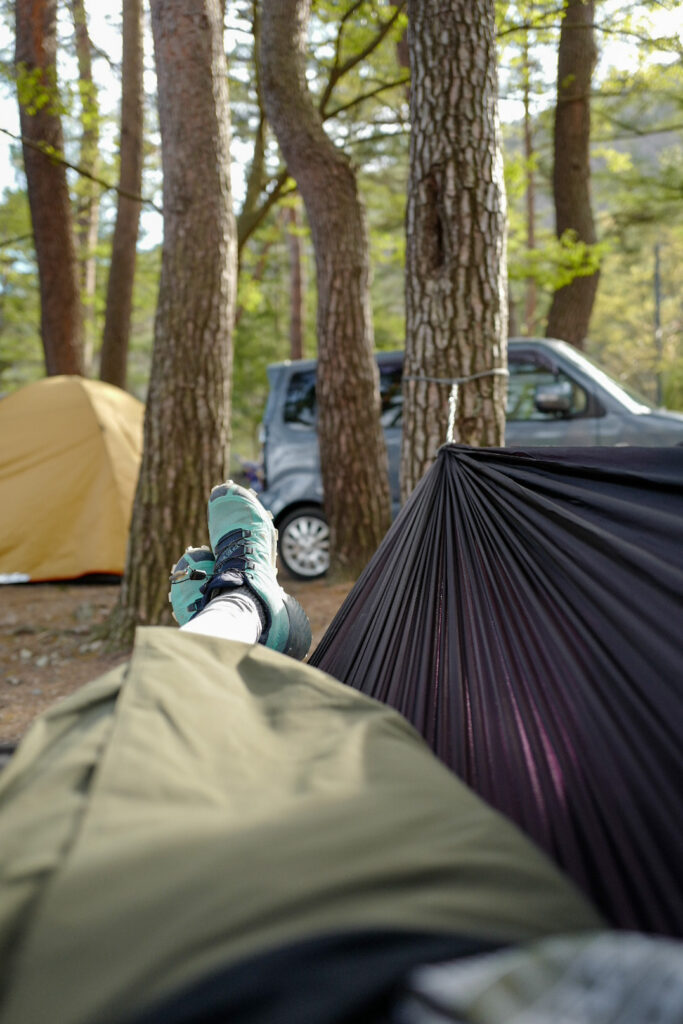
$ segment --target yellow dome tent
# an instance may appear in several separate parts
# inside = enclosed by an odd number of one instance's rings
[[[88,574],[123,574],[128,532],[142,449],[143,403],[117,387],[76,376],[56,376],[32,383],[0,401],[0,577],[3,581],[72,579]]]

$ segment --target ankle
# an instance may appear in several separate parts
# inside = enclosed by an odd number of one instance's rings
[[[243,583],[235,585],[231,582],[221,585],[221,580],[219,576],[210,581],[205,593],[205,603],[202,610],[219,597],[224,598],[235,597],[249,602],[254,608],[259,619],[261,627],[261,632],[265,631],[267,624],[267,617],[265,605],[249,586]]]

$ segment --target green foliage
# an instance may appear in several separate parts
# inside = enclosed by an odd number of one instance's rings
[[[326,115],[332,109],[344,107],[351,101],[355,107],[378,86],[392,88],[398,80],[405,80],[406,76],[398,67],[396,59],[396,48],[407,26],[407,18],[403,10],[404,4],[395,5],[375,0],[362,0],[352,3],[347,0],[321,0],[315,5],[312,37],[316,42],[312,55],[313,82],[323,101],[322,112]],[[334,89],[334,100],[329,103]]]
[[[18,101],[31,117],[43,110],[54,116],[61,116],[66,110],[59,93],[57,82],[57,72],[55,66],[30,68],[25,63],[18,63],[15,69],[15,78]]]
[[[605,242],[590,245],[579,240],[575,231],[567,230],[559,239],[553,234],[543,235],[542,244],[532,250],[523,248],[518,249],[516,261],[509,271],[511,279],[523,280],[532,278],[543,288],[553,291],[565,286],[578,277],[593,275],[600,267],[603,258],[610,245]]]
[[[408,118],[406,86],[407,70],[400,65],[397,50],[406,22],[402,4],[394,5],[378,0],[321,0],[314,5],[311,23],[308,81],[313,100],[321,112],[326,130],[337,144],[345,148],[359,165],[363,162],[364,152],[373,147],[373,159],[381,158],[385,142],[392,147],[392,136],[405,132]],[[240,218],[240,236],[245,230],[249,213],[249,234],[260,222],[259,209],[268,209],[274,189],[280,196],[288,189],[287,184],[276,186],[276,178],[282,171],[280,155],[272,135],[266,127],[255,63],[253,30],[258,31],[259,3],[230,5],[226,11],[231,45],[228,55],[234,137],[239,140],[239,155],[245,174],[245,199]],[[252,152],[245,158],[245,148]]]
[[[235,458],[255,459],[258,455],[258,429],[268,392],[267,364],[290,358],[290,322],[289,255],[283,218],[280,212],[273,211],[259,231],[244,249],[238,284],[237,317],[234,341],[232,415],[232,451]],[[307,229],[304,229],[304,275],[307,285],[306,333],[304,343],[305,355],[314,356],[316,351],[315,330],[315,300],[313,256]]]
[[[395,149],[392,160],[388,155],[381,161],[368,165],[368,170],[360,175],[360,186],[367,209],[370,237],[370,259],[372,271],[371,291],[375,344],[379,350],[391,350],[403,347],[405,334],[404,275],[405,253],[405,217],[407,158],[407,138],[401,134],[393,140]]]
[[[567,230],[559,240],[554,233],[549,184],[541,153],[535,152],[528,161],[519,150],[519,142],[515,135],[508,133],[506,137],[505,176],[508,205],[508,276],[513,295],[521,292],[517,286],[532,280],[549,301],[553,291],[570,283],[575,277],[592,275],[599,267],[609,247],[608,241],[590,245],[579,240],[574,232]],[[525,200],[529,167],[534,171],[538,188],[536,201],[535,248],[528,248]]]
[[[663,368],[662,375],[663,379],[662,396],[663,405],[667,408],[674,410],[683,411],[683,359],[679,358],[672,363],[666,363]]]
[[[626,247],[612,247],[604,261],[587,349],[616,379],[656,402],[657,374],[661,374],[663,389],[663,404],[674,409],[683,409],[683,307],[680,290],[680,268],[683,263],[683,228],[679,225],[659,225],[638,230],[637,244]],[[656,337],[656,304],[654,251],[657,243],[660,250],[660,314],[661,334],[659,342]]]
[[[101,120],[99,109],[99,96],[97,87],[93,82],[77,81],[70,91],[70,94],[78,97],[80,108],[80,120],[81,126],[84,131],[93,133],[98,131]]]
[[[25,191],[8,191],[0,203],[0,393],[7,393],[45,375],[44,355],[40,337],[40,301],[29,209]],[[128,389],[144,401],[149,374],[154,333],[154,321],[161,261],[161,246],[138,251],[134,293],[128,375]],[[101,340],[104,318],[112,226],[111,219],[102,223],[96,254],[98,287],[95,299],[96,335]]]
[[[603,52],[612,40],[621,43],[613,68],[600,63],[592,102],[593,192],[600,243],[589,248],[569,235],[555,239],[552,199],[552,123],[561,4],[554,0],[513,0],[496,4],[502,97],[515,103],[515,122],[505,125],[505,164],[509,217],[508,262],[511,295],[520,303],[529,280],[535,283],[540,321],[556,287],[600,264],[601,278],[587,349],[620,380],[654,398],[656,375],[660,373],[666,404],[683,409],[683,317],[679,269],[683,264],[683,66],[680,40],[667,32],[666,12],[678,8],[671,0],[648,0],[637,5],[596,4],[598,42]],[[370,231],[375,342],[378,348],[402,348],[404,332],[404,217],[408,154],[408,74],[398,50],[406,26],[405,12],[381,0],[317,0],[313,7],[309,72],[311,89],[323,109],[326,130],[356,163]],[[276,205],[259,221],[242,253],[238,300],[240,311],[234,340],[233,450],[247,459],[257,457],[257,432],[267,392],[266,365],[289,355],[289,261],[285,227]],[[0,390],[8,390],[44,373],[40,343],[38,291],[26,197],[18,190],[0,201]],[[231,103],[235,155],[246,176],[262,126],[251,24],[259,3],[236,0],[227,6]],[[138,252],[128,387],[144,399],[154,332],[160,247]],[[81,129],[96,127],[95,93],[75,78],[59,100],[50,82],[25,70],[20,74],[22,94],[35,109],[50,104],[63,115],[67,153],[76,162]],[[115,194],[105,192],[98,250],[97,323],[102,325]],[[315,356],[315,267],[306,225],[303,234],[307,283],[306,355]],[[266,131],[262,165],[257,166],[257,203],[262,205],[282,166],[273,137]],[[661,245],[661,356],[654,341],[653,246]],[[527,248],[525,192],[531,174],[536,188],[535,249]],[[525,158],[521,128],[522,96],[527,91],[533,139],[533,156]],[[117,154],[100,146],[103,179],[117,180]],[[146,131],[148,169],[158,158],[158,134],[152,126]],[[69,174],[76,203],[88,192]],[[7,82],[12,60],[7,47],[0,72]],[[102,135],[105,141],[118,133],[104,121]],[[2,9],[10,26],[11,4]]]
[[[0,205],[0,393],[8,393],[44,374],[44,358],[40,335],[40,308],[37,269],[34,256],[32,231],[28,202],[24,192],[6,190]]]
[[[683,73],[680,39],[667,34],[666,12],[677,8],[677,4],[648,2],[636,5],[596,4],[596,35],[601,50],[618,41],[616,68],[601,60],[594,80],[595,92],[591,100],[592,134],[592,191],[600,244],[593,247],[577,246],[571,237],[555,240],[552,195],[552,123],[560,4],[520,0],[497,4],[502,92],[505,99],[520,98],[527,87],[532,115],[533,157],[529,162],[523,154],[522,103],[517,103],[519,121],[505,126],[505,164],[509,211],[508,266],[511,298],[521,307],[529,281],[536,285],[538,313],[547,310],[553,289],[568,282],[575,273],[592,273],[598,264],[602,272],[589,342],[601,349],[618,377],[653,394],[655,374],[652,352],[651,283],[637,288],[634,280],[650,262],[654,235],[680,222],[683,211],[683,160],[681,146],[683,123]],[[526,189],[530,172],[535,185],[535,250],[527,249]],[[637,355],[629,337],[641,338]],[[622,362],[617,354],[622,343],[626,353]],[[649,323],[642,322],[645,308],[649,310]]]
[[[683,310],[680,297],[680,269],[683,261],[683,68],[669,58],[681,43],[659,36],[653,45],[645,47],[650,63],[636,61],[628,68],[611,68],[605,78],[595,107],[595,135],[611,143],[597,145],[594,181],[601,236],[609,242],[610,250],[603,267],[589,338],[590,349],[618,379],[656,402],[658,375],[665,406],[683,410]],[[656,338],[654,250],[658,244],[660,253],[660,337]]]
[[[407,73],[398,60],[397,48],[407,21],[399,7],[380,0],[320,0],[313,8],[308,84],[325,120],[325,126],[331,137],[351,154],[360,171],[360,187],[368,209],[373,272],[372,295],[375,318],[375,337],[378,347],[395,348],[403,345],[403,224],[407,162]],[[266,364],[288,357],[290,309],[288,257],[283,220],[272,210],[243,247],[240,270],[233,384],[233,450],[247,459],[256,457],[258,426],[267,394]],[[260,133],[263,125],[257,77],[253,72],[253,40],[254,6],[243,2],[227,8],[232,42],[229,60],[233,130],[243,154],[245,144],[252,144],[251,169],[258,174],[261,198],[272,188],[274,176],[281,171],[279,153],[270,134],[266,139],[263,166],[258,165]],[[315,356],[315,275],[314,260],[307,227],[303,227],[307,288],[306,355]],[[246,202],[253,202],[253,173],[249,181]]]
[[[127,389],[137,397],[144,401],[146,397],[154,338],[154,326],[161,262],[161,245],[152,248],[139,250],[137,255],[128,362]],[[102,270],[98,275],[98,279],[101,283],[98,293],[98,319],[100,327],[97,336],[101,338],[104,319],[104,308],[105,300],[104,291],[108,270],[108,260],[104,258]]]

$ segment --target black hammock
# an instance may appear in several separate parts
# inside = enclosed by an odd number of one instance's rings
[[[422,734],[438,756],[478,793],[540,844],[616,926],[683,936],[683,448],[657,449],[629,448],[501,450],[447,445],[412,495],[311,657],[312,663],[342,681],[398,709]]]

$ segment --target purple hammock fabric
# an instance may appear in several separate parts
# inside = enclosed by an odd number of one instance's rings
[[[440,759],[493,806],[515,822],[554,858],[615,926],[683,936],[683,449],[608,448],[508,450],[447,445],[412,495],[310,659],[311,663],[368,695],[394,706],[417,728]]]

